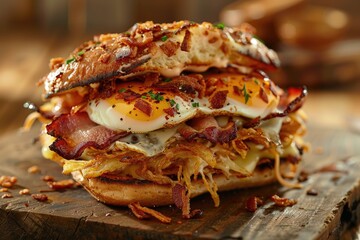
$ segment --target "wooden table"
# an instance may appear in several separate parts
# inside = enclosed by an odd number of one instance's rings
[[[54,35],[44,36],[40,34],[28,33],[10,33],[12,34],[0,37],[0,116],[0,138],[3,145],[6,138],[14,140],[14,136],[21,126],[25,118],[29,112],[21,107],[25,101],[41,102],[40,98],[41,90],[35,87],[35,82],[48,72],[48,62],[50,58],[60,56],[65,57],[71,50],[82,42],[87,37],[77,37],[71,40]],[[316,133],[322,134],[320,129],[326,129],[333,133],[328,136],[335,137],[334,133],[353,132],[356,139],[356,134],[360,134],[360,91],[359,84],[355,87],[349,87],[343,90],[310,90],[310,94],[304,108],[308,115],[309,123]],[[360,227],[356,227],[351,230],[348,236],[356,237],[360,240]],[[315,146],[312,154],[316,154],[316,151],[321,151],[327,146]],[[132,218],[125,217],[131,222],[136,221]],[[94,208],[103,209],[98,204]],[[2,221],[7,221],[0,218],[0,226]],[[353,152],[359,152],[356,148]]]

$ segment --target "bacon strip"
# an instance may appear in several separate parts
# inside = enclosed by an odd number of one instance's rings
[[[307,89],[304,85],[301,89],[301,92],[299,96],[298,96],[288,104],[283,112],[272,113],[263,118],[262,120],[266,120],[271,119],[277,117],[284,117],[291,113],[296,111],[301,108],[304,103],[308,92],[307,93]]]
[[[287,104],[281,104],[279,105],[284,105],[284,110],[281,112],[277,112],[271,113],[266,116],[263,118],[258,117],[251,120],[245,123],[244,123],[243,127],[246,128],[252,128],[256,127],[260,125],[262,121],[267,120],[278,117],[284,117],[291,113],[295,112],[296,111],[301,108],[305,101],[308,91],[307,93],[307,89],[304,85],[301,89],[297,89],[297,91],[293,89],[291,93],[296,92],[300,92],[300,96],[299,94],[294,100]],[[282,100],[284,102],[289,101],[288,99],[294,94],[290,94],[290,96],[284,96]]]
[[[228,123],[223,129],[218,124],[215,118],[211,116],[207,117],[194,119],[188,122],[189,125],[186,125],[178,129],[179,133],[183,137],[187,140],[191,140],[195,138],[195,137],[204,138],[214,143],[225,143],[230,141],[236,138],[237,127],[234,122],[230,121]]]
[[[223,107],[225,103],[227,98],[228,90],[223,90],[219,91],[215,91],[209,98],[209,101],[211,105],[211,108],[216,109],[222,108]]]
[[[119,92],[116,96],[115,94],[115,99],[124,99],[126,101],[130,102],[135,100],[141,97],[141,95],[129,89],[125,89],[127,90],[123,92]]]
[[[276,206],[285,207],[290,207],[296,204],[297,202],[297,200],[293,199],[284,198],[277,196],[279,195],[274,195],[272,196],[271,197],[271,201],[273,201],[274,202]]]
[[[149,116],[151,116],[152,112],[152,107],[149,102],[142,100],[144,99],[137,99],[134,105],[134,107],[138,109],[144,113]]]
[[[46,126],[47,133],[57,139],[50,145],[50,149],[66,159],[78,159],[86,148],[91,147],[98,149],[104,149],[117,140],[129,134],[128,132],[117,132],[106,128],[91,121],[86,112],[78,112],[74,114],[64,114],[55,119],[53,122]]]
[[[176,184],[172,189],[172,197],[174,202],[176,206],[177,207],[182,210],[182,215],[185,216],[186,216],[190,214],[190,199],[188,195],[186,193],[186,187],[180,184]]]
[[[172,197],[174,202],[176,206],[177,207],[182,210],[182,217],[186,219],[196,218],[202,216],[203,212],[199,209],[195,209],[191,211],[190,210],[190,198],[186,191],[186,187],[180,184],[176,184],[172,189]]]
[[[128,206],[134,214],[134,215],[140,219],[149,218],[149,216],[151,216],[155,218],[164,223],[170,223],[172,219],[171,218],[166,216],[155,210],[145,207],[141,206],[139,202],[135,202],[128,205]]]
[[[196,96],[196,92],[198,93],[198,97],[201,98],[204,96],[206,87],[205,81],[202,75],[198,74],[190,74],[190,75],[174,77],[168,82],[162,82],[155,85],[154,84],[154,89],[160,91],[170,91],[176,93],[177,93],[182,97],[186,98],[188,94],[192,98]],[[185,96],[183,95],[186,94]]]
[[[189,52],[191,47],[191,32],[188,30],[186,30],[185,33],[185,35],[182,43],[181,44],[180,49],[183,51]]]
[[[176,52],[180,45],[178,42],[174,42],[170,40],[167,40],[164,44],[160,45],[161,50],[169,57],[174,56]]]

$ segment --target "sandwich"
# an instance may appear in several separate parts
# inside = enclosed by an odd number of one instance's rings
[[[266,72],[277,69],[280,63],[277,54],[254,36],[254,30],[248,24],[233,29],[222,24],[198,23],[187,21],[159,24],[149,22],[136,24],[126,32],[118,34],[106,34],[95,36],[93,40],[84,43],[74,50],[68,58],[55,58],[50,61],[50,73],[40,80],[39,85],[43,87],[43,104],[30,114],[25,124],[28,128],[37,118],[42,124],[40,138],[43,156],[60,164],[64,174],[70,174],[96,199],[109,205],[130,206],[134,203],[144,206],[157,206],[174,204],[180,208],[184,217],[191,218],[190,199],[208,192],[217,207],[220,203],[219,191],[260,186],[277,181],[284,186],[301,187],[298,183],[286,180],[295,176],[306,146],[302,138],[306,131],[305,116],[301,109],[307,94],[306,87],[283,90],[270,79]]]

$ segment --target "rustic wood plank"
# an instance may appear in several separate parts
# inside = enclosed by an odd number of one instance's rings
[[[34,129],[28,134],[13,133],[5,136],[0,140],[0,175],[13,175],[18,177],[18,184],[10,190],[14,197],[0,200],[0,231],[5,239],[29,238],[34,239],[45,238],[49,239],[68,238],[95,239],[103,238],[132,239],[233,239],[237,238],[248,239],[336,239],[342,236],[345,230],[360,221],[360,136],[346,131],[312,127],[307,138],[312,144],[313,151],[306,155],[304,167],[307,171],[312,171],[326,165],[336,163],[337,168],[346,171],[346,173],[323,172],[311,174],[308,181],[304,182],[304,188],[300,190],[290,190],[276,184],[259,188],[240,190],[221,193],[221,206],[215,209],[208,193],[192,200],[192,208],[201,208],[205,214],[199,219],[183,220],[178,209],[169,206],[158,208],[159,211],[173,218],[172,224],[162,224],[155,220],[137,220],[127,208],[107,206],[96,201],[83,189],[79,188],[58,192],[48,192],[49,201],[44,203],[36,201],[29,196],[19,195],[18,190],[27,187],[33,194],[49,188],[40,178],[45,175],[52,175],[58,180],[70,178],[61,174],[61,168],[56,164],[41,157],[39,144],[32,143],[38,129]],[[274,194],[296,199],[298,203],[292,207],[284,208],[276,207],[269,201],[254,213],[245,210],[245,200],[251,196],[259,196],[267,199]],[[41,173],[29,174],[26,169],[35,164],[41,168]],[[318,196],[310,196],[305,193],[312,188],[317,190]]]

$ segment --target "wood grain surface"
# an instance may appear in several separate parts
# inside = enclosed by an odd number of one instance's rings
[[[258,188],[232,191],[221,193],[221,206],[214,209],[210,195],[206,194],[191,201],[192,208],[200,208],[205,213],[199,219],[182,220],[180,211],[172,206],[156,208],[164,214],[173,218],[170,224],[162,224],[156,220],[137,220],[127,208],[107,206],[96,201],[83,188],[76,188],[63,191],[45,192],[49,199],[46,203],[37,201],[29,195],[20,195],[18,191],[26,187],[34,194],[50,188],[40,179],[47,174],[53,176],[58,180],[71,178],[61,174],[61,169],[57,164],[42,158],[39,143],[33,143],[39,129],[35,127],[31,132],[24,134],[16,132],[3,136],[0,141],[0,175],[16,176],[18,180],[17,184],[9,190],[13,198],[0,198],[0,239],[194,239],[336,239],[345,236],[346,230],[352,227],[358,227],[360,216],[360,136],[347,131],[316,127],[311,127],[307,139],[312,145],[312,151],[305,155],[304,169],[310,173],[308,180],[303,183],[304,187],[300,190],[288,189],[276,184]],[[285,208],[276,206],[268,199],[274,194],[298,200],[296,205]],[[252,196],[262,197],[266,204],[253,213],[249,212],[245,209],[245,201]],[[42,172],[31,174],[26,170],[33,165],[39,166]],[[315,196],[306,194],[309,189],[314,189],[319,193]],[[317,171],[325,167],[336,171]]]

